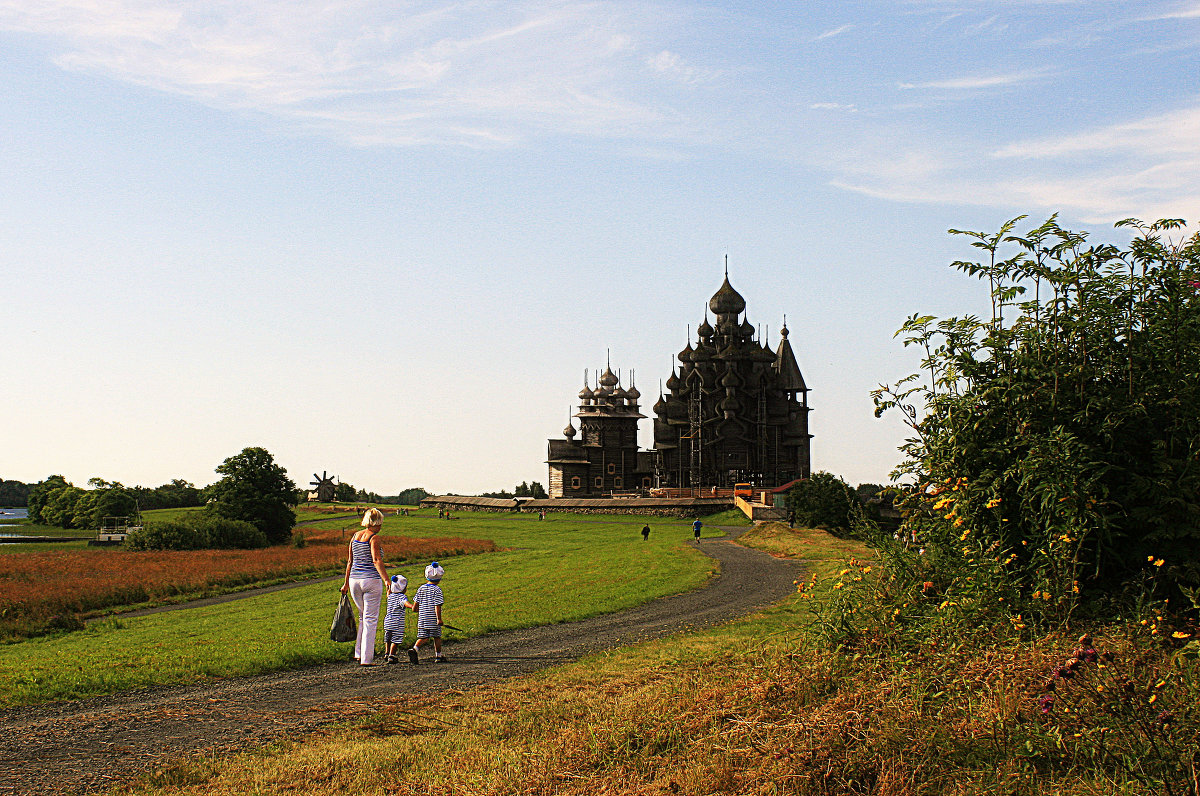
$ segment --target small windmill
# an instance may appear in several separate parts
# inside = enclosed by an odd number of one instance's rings
[[[335,495],[335,485],[334,480],[336,476],[331,477],[327,475],[326,471],[322,471],[322,475],[313,474],[313,479],[310,483],[314,491],[310,493],[310,500],[314,497],[317,501],[326,503],[333,502]]]

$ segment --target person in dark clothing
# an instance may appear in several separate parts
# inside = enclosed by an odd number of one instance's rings
[[[642,529],[641,533],[642,535],[643,541],[648,541],[650,533],[650,528],[647,523]]]
[[[702,522],[700,519],[696,519],[693,524],[694,539],[698,543],[700,539],[701,534]]]
[[[796,516],[795,511],[789,511],[787,516],[787,520],[790,528],[794,528],[795,526]]]

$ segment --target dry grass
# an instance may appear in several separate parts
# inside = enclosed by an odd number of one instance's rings
[[[346,549],[339,530],[305,531],[307,545],[302,548],[280,546],[257,550],[155,551],[138,552],[98,549],[40,552],[0,557],[0,638],[19,638],[58,628],[78,628],[81,618],[115,607],[189,599],[252,585],[261,585],[339,570],[345,563]],[[388,536],[385,550],[389,559],[396,561],[493,551],[497,549],[492,541],[455,538],[415,539]]]
[[[300,793],[423,794],[762,794],[908,796],[987,793],[1012,795],[1197,793],[1182,771],[1173,791],[1141,781],[1111,761],[1089,756],[1088,733],[1113,718],[1100,712],[1078,716],[1079,736],[1062,738],[1062,717],[1042,715],[1036,699],[1076,642],[1064,632],[1023,640],[1014,635],[990,642],[982,629],[896,648],[884,632],[851,646],[828,647],[813,626],[812,602],[796,597],[762,614],[723,628],[618,650],[524,679],[421,700],[397,699],[372,720],[278,747],[224,760],[188,764],[153,777],[139,793],[182,794]],[[1114,626],[1094,643],[1120,660],[1136,661],[1135,679],[1154,681],[1172,667],[1169,650],[1148,647],[1127,628]],[[832,565],[857,546],[813,532],[767,528],[750,540]],[[1174,696],[1180,712],[1196,701],[1182,691]]]

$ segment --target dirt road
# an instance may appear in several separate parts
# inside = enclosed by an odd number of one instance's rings
[[[720,562],[721,575],[699,590],[657,600],[634,609],[577,622],[499,633],[445,644],[450,664],[361,667],[347,663],[183,687],[154,689],[37,707],[0,711],[0,793],[58,794],[107,788],[186,756],[237,751],[284,736],[294,739],[325,724],[377,711],[402,695],[431,694],[448,689],[459,690],[487,681],[524,674],[596,651],[721,623],[777,601],[793,590],[798,566],[722,540],[705,539],[699,548]],[[730,537],[747,529],[727,528]]]

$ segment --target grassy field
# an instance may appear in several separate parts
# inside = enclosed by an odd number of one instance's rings
[[[818,580],[769,610],[727,626],[599,654],[525,678],[489,684],[464,693],[398,700],[368,720],[232,757],[201,760],[158,772],[132,791],[143,796],[303,792],[311,794],[428,794],[433,771],[440,794],[798,794],[802,796],[1025,795],[1198,794],[1200,745],[1196,735],[1196,667],[1118,623],[1092,629],[1104,665],[1081,664],[1056,693],[1074,709],[1051,714],[1043,710],[1044,683],[1080,643],[1068,628],[1034,636],[961,626],[949,635],[912,640],[902,649],[884,637],[830,643],[836,609],[870,611],[874,563],[869,549],[822,533],[771,526],[747,534],[749,544],[814,562]],[[1150,697],[1130,687],[1148,683]]]
[[[535,515],[465,514],[457,520],[438,520],[436,516],[386,517],[382,541],[385,554],[401,540],[458,536],[493,540],[501,552],[445,560],[446,620],[470,634],[565,621],[640,604],[653,598],[702,586],[713,572],[712,561],[685,543],[691,538],[690,523],[649,518],[653,530],[650,543],[642,543],[639,532],[645,518],[550,515],[542,522]],[[205,678],[244,675],[344,659],[349,648],[328,641],[328,627],[338,597],[337,582],[306,586],[213,607],[92,623],[87,629],[0,646],[0,704],[13,705],[84,696],[152,685],[189,682]],[[395,568],[419,585],[423,564]],[[347,522],[334,518],[319,526],[340,530]]]

